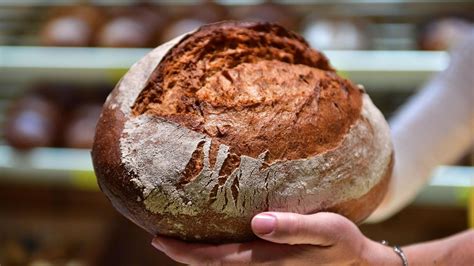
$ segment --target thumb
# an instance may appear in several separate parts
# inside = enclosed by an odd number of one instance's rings
[[[346,218],[340,215],[333,213],[324,212],[308,215],[303,215],[294,213],[274,212],[264,212],[253,217],[251,224],[253,232],[259,237],[265,240],[277,243],[286,244],[307,244],[323,246],[329,246],[333,245],[338,241],[354,232],[359,232],[358,228],[350,221]]]

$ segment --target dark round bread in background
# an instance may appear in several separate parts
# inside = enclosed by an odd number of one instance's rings
[[[13,103],[7,114],[5,132],[5,140],[12,146],[19,149],[29,149],[37,147],[45,147],[54,146],[57,142],[57,133],[59,125],[59,109],[54,103],[42,97],[32,95],[21,99]]]
[[[58,8],[51,11],[50,17],[41,30],[40,37],[40,44],[47,46],[90,46],[94,44],[95,32],[103,22],[104,16],[102,12],[99,8],[90,6],[75,6],[77,7]]]
[[[162,33],[160,37],[159,37],[161,41],[159,42],[164,42],[164,40],[169,40],[188,32],[200,27],[201,26],[206,24],[206,21],[196,18],[189,17],[191,18],[187,18],[177,19],[170,23]]]
[[[67,126],[64,131],[64,144],[66,147],[75,148],[90,149],[92,148],[95,131],[95,128],[101,112],[102,106],[97,104],[88,104],[80,107],[73,112]]]
[[[474,30],[474,25],[470,22],[462,18],[456,17],[447,17],[434,20],[426,24],[421,31],[419,38],[419,44],[421,49],[428,50],[448,50],[453,47],[462,40],[464,36],[468,35],[468,32]]]
[[[345,216],[355,222],[360,222],[374,210],[384,197],[390,178],[393,163],[389,129],[383,116],[360,87],[338,76],[323,53],[310,48],[302,37],[276,24],[256,22],[223,22],[203,26],[189,34],[174,39],[155,49],[133,66],[117,85],[106,101],[97,127],[92,154],[93,163],[100,188],[122,214],[152,234],[160,234],[185,240],[220,243],[245,241],[255,238],[249,225],[253,215],[263,211],[287,211],[307,214],[322,211],[332,211]]]
[[[97,39],[97,43],[99,46],[114,47],[146,47],[151,46],[153,39],[153,33],[142,21],[134,19],[133,17],[124,16],[122,17],[117,17],[108,22],[102,29],[99,34]]]
[[[286,28],[292,30],[296,30],[298,21],[295,19],[296,17],[288,6],[284,6],[269,2],[266,2],[261,4],[255,5],[250,5],[243,8],[234,14],[233,15],[236,19],[244,21],[255,21],[276,23],[280,24]]]
[[[162,31],[165,26],[167,16],[161,12],[156,7],[147,5],[136,5],[114,11],[111,18],[100,30],[96,38],[98,46],[113,47],[152,47],[155,43],[156,36],[158,32]]]
[[[228,19],[229,13],[225,7],[214,2],[206,1],[206,2],[199,4],[195,6],[191,7],[185,12],[172,19],[160,33],[161,33],[159,37],[160,43],[165,42],[185,33],[189,32],[196,29],[205,24],[211,23],[219,21]]]
[[[324,19],[312,17],[307,19],[302,28],[302,34],[313,48],[325,50],[327,49],[338,50],[350,50],[365,49],[369,48],[370,39],[368,35],[365,22],[361,20],[335,19]]]
[[[102,108],[102,104],[111,90],[110,84],[82,85],[59,82],[40,82],[35,84],[27,90],[17,100],[13,102],[6,116],[7,140],[12,146],[23,149],[38,147],[63,147],[91,149],[96,125]]]

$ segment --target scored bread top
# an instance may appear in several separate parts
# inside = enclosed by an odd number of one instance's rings
[[[271,163],[277,160],[290,160],[309,157],[336,147],[361,113],[361,91],[351,83],[337,76],[325,57],[319,52],[311,49],[301,37],[278,26],[271,24],[237,23],[228,22],[204,26],[171,49],[158,66],[135,102],[133,108],[134,116],[145,113],[160,116],[194,130],[208,135],[213,139],[210,156],[211,164],[215,161],[218,145],[223,144],[230,146],[230,158],[234,158],[233,166],[225,167],[223,175],[227,175],[238,166],[238,156],[243,155],[256,157],[267,150],[266,163]]]

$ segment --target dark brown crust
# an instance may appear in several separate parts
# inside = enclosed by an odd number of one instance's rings
[[[130,182],[131,174],[124,167],[121,162],[121,155],[119,145],[119,140],[122,133],[124,123],[126,118],[122,112],[112,109],[108,106],[110,102],[106,102],[96,128],[96,132],[94,140],[93,148],[91,153],[95,172],[100,189],[105,193],[115,208],[126,217],[150,232],[151,232],[145,224],[147,222],[141,217],[142,212],[134,200],[130,200],[130,198],[141,193],[138,189],[134,189]],[[110,98],[114,98],[119,92],[113,91]],[[133,212],[136,210],[136,214]]]
[[[108,98],[97,126],[92,155],[94,167],[100,188],[107,196],[118,211],[138,225],[154,235],[161,234],[187,240],[195,240],[200,238],[195,235],[202,235],[204,242],[237,242],[250,240],[255,238],[250,229],[250,222],[248,218],[243,219],[227,218],[210,210],[200,213],[194,217],[184,215],[171,217],[164,215],[152,213],[145,208],[142,199],[142,190],[135,187],[131,179],[135,177],[135,173],[131,172],[125,168],[122,162],[120,146],[120,139],[123,135],[124,124],[132,115],[131,110],[127,110],[125,115],[119,107],[121,103],[117,101],[122,100],[119,96],[119,92],[116,88]],[[386,190],[391,171],[391,163],[386,172],[385,177],[362,198],[349,201],[333,206],[329,203],[326,210],[340,213],[356,221],[360,221],[369,215],[381,200]],[[235,27],[269,28],[272,24],[258,23],[233,23],[215,24],[201,28],[194,36],[202,32],[211,31],[217,28],[224,29]],[[209,232],[209,223],[226,225],[239,234],[227,234],[223,232]],[[185,229],[183,233],[174,231],[173,219],[178,219]],[[305,44],[301,37],[287,32],[281,28],[279,34],[289,34]],[[230,169],[234,168],[238,160],[229,160],[228,164]],[[197,152],[195,165],[200,166],[201,155]],[[159,67],[150,79],[154,80],[159,72]],[[192,176],[184,176],[184,182],[188,182]],[[182,115],[181,120],[188,122],[186,114]],[[360,105],[355,113],[358,117],[360,110]],[[223,170],[222,175],[226,175],[229,170]],[[169,52],[167,56],[174,56],[173,52]],[[191,175],[196,174],[190,168]],[[220,134],[226,129],[219,129]],[[179,118],[173,121],[180,123]],[[190,36],[184,40],[190,40]],[[350,84],[350,90],[354,87]],[[186,124],[191,128],[194,126]],[[213,157],[211,153],[211,163]],[[213,150],[217,150],[215,146]]]

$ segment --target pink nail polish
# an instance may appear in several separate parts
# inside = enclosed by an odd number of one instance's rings
[[[252,222],[252,226],[253,230],[256,234],[265,235],[270,233],[274,231],[276,227],[276,217],[272,215],[268,214],[258,214],[253,218]]]

